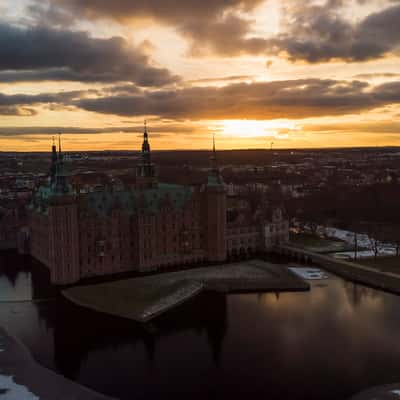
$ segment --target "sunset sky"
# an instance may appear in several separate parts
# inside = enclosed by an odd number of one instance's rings
[[[400,0],[85,0],[0,0],[0,151],[21,150],[49,150],[52,134],[63,133],[65,150],[138,149],[144,118],[148,121],[152,147],[158,149],[210,148],[212,133],[216,135],[218,148],[271,148],[285,148],[400,145]]]

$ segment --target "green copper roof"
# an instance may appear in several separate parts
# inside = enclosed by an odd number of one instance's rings
[[[112,210],[119,208],[124,215],[135,215],[139,209],[151,214],[156,214],[167,201],[176,210],[181,210],[192,197],[193,191],[192,187],[171,184],[159,183],[157,187],[143,190],[133,190],[115,191],[107,190],[92,192],[85,194],[81,194],[77,196],[79,204],[80,210],[90,215],[103,216],[111,215]],[[57,196],[52,187],[46,185],[39,188],[35,194],[29,207],[31,209],[46,215],[48,212],[49,199],[54,196]]]
[[[34,193],[31,201],[29,205],[28,204],[28,209],[47,215],[48,213],[48,209],[49,201],[52,197],[65,195],[66,194],[75,194],[71,185],[67,185],[67,191],[64,193],[57,192],[55,183],[51,184],[50,183],[45,185],[40,186]]]
[[[103,215],[110,215],[113,209],[118,208],[126,215],[131,215],[136,214],[139,209],[141,209],[148,213],[155,214],[159,211],[168,199],[172,207],[177,210],[182,209],[192,196],[193,189],[189,187],[161,183],[155,188],[140,190],[130,190],[113,192],[107,191],[92,192],[79,197],[81,211],[85,211],[90,214]]]

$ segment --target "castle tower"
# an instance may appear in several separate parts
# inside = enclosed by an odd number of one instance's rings
[[[58,154],[51,156],[57,159],[55,166],[55,173],[54,180],[52,188],[55,193],[62,194],[68,192],[68,186],[66,180],[66,176],[64,168],[64,157],[62,152],[61,143],[61,135],[59,135],[59,145]],[[53,143],[53,150],[55,153],[55,146]]]
[[[80,279],[79,242],[78,207],[75,197],[66,181],[66,175],[64,171],[63,156],[61,146],[61,138],[59,138],[59,145],[54,183],[51,187],[52,190],[49,198],[48,217],[48,224],[49,234],[48,238],[49,254],[49,266],[52,282],[58,284],[67,284],[75,282]]]
[[[151,161],[151,152],[150,145],[148,139],[147,125],[145,120],[144,128],[143,141],[141,153],[140,160],[136,167],[136,183],[138,188],[141,189],[151,188],[156,186],[157,182],[155,174],[155,169],[154,165]]]
[[[54,137],[53,135],[52,152],[51,158],[50,177],[50,184],[52,185],[55,183],[57,166],[58,159],[56,146]]]
[[[218,168],[215,146],[215,137],[213,137],[213,147],[212,154],[210,158],[210,168],[207,181],[204,192],[204,200],[203,215],[206,222],[205,237],[208,260],[212,262],[221,262],[226,260],[227,251],[226,244],[226,192],[224,187],[223,180]]]

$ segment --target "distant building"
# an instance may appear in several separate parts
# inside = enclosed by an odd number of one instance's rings
[[[132,271],[146,272],[164,268],[189,265],[206,262],[224,262],[228,257],[242,256],[269,249],[275,244],[287,240],[288,226],[281,213],[273,214],[270,220],[260,213],[257,222],[254,214],[251,220],[227,221],[227,196],[217,164],[214,142],[207,182],[199,186],[183,186],[158,182],[154,165],[151,159],[151,153],[147,130],[145,126],[141,155],[136,167],[136,184],[103,186],[98,190],[89,192],[76,190],[68,181],[64,168],[64,161],[60,142],[58,152],[53,142],[49,181],[35,192],[29,208],[29,234],[31,255],[49,268],[52,282],[56,284],[72,284],[83,278]]]

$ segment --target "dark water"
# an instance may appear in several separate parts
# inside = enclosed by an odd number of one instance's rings
[[[269,399],[345,399],[356,392],[369,386],[400,381],[400,297],[356,285],[333,276],[322,285],[314,283],[311,292],[296,293],[235,295],[202,295],[151,324],[143,327],[131,322],[94,313],[72,306],[60,299],[46,302],[0,303],[0,324],[19,337],[30,349],[38,361],[70,378],[101,392],[123,399],[181,398],[185,399],[234,398],[252,396]],[[36,265],[31,266],[31,260],[4,253],[0,255],[0,300],[49,297],[53,294],[46,283],[46,274]]]

